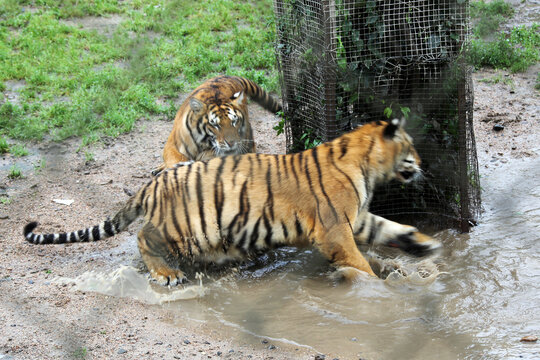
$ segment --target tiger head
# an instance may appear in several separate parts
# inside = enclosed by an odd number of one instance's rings
[[[252,151],[253,145],[251,130],[246,112],[241,110],[245,108],[244,99],[244,93],[241,91],[234,94],[228,102],[222,102],[206,104],[193,96],[189,101],[189,105],[195,116],[196,121],[191,122],[196,124],[195,131],[199,132],[200,139],[200,143],[206,145],[207,149],[212,149],[216,156],[222,156],[234,154],[242,154]]]
[[[412,137],[405,132],[404,128],[405,122],[404,118],[400,119],[394,119],[388,122],[383,123],[382,136],[382,141],[381,145],[384,150],[379,152],[380,156],[377,160],[385,169],[385,181],[396,179],[403,183],[408,183],[422,177],[421,162],[419,155],[413,145]],[[388,156],[388,154],[393,154],[393,156]]]

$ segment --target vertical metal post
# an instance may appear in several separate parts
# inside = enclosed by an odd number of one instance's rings
[[[468,152],[467,145],[467,124],[466,101],[466,70],[464,62],[461,58],[459,61],[459,77],[457,93],[458,97],[458,124],[459,128],[458,135],[459,136],[458,143],[459,148],[458,153],[459,180],[460,196],[460,227],[462,232],[469,232],[470,228],[469,220],[470,218],[470,206],[469,185],[468,160],[467,156]]]
[[[323,13],[324,37],[324,47],[325,51],[324,62],[324,73],[323,71],[324,83],[325,111],[324,115],[325,119],[326,140],[331,140],[339,135],[339,128],[336,119],[337,102],[336,99],[336,51],[335,38],[334,34],[336,30],[335,27],[335,0],[323,0]]]

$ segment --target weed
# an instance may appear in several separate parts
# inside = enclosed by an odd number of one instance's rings
[[[322,140],[316,136],[312,130],[308,129],[301,135],[300,140],[299,138],[301,144],[302,143],[304,147],[304,149],[310,149],[315,147],[321,144]]]
[[[28,156],[29,152],[23,145],[17,144],[15,145],[14,145],[10,148],[10,152],[13,156],[18,157]]]
[[[540,90],[540,71],[537,75],[537,77],[535,87],[538,90]]]
[[[87,349],[83,347],[81,347],[79,348],[73,352],[73,357],[77,359],[85,359],[87,355]]]
[[[46,164],[45,160],[42,157],[39,161],[33,164],[34,170],[37,174],[38,173],[40,172],[45,168]]]
[[[272,128],[277,132],[277,135],[284,133],[285,129],[285,120],[284,113],[281,111],[276,114],[281,118],[278,124]]]
[[[84,156],[85,154],[85,162],[88,163],[93,162],[95,160],[94,155],[93,153],[89,151],[85,151]]]
[[[8,152],[10,148],[9,145],[4,137],[0,137],[0,154],[4,154]]]
[[[21,169],[20,169],[16,164],[12,166],[11,167],[9,171],[8,178],[13,179],[21,178],[23,177]]]
[[[504,76],[501,72],[498,72],[497,74],[491,77],[478,80],[480,82],[491,84],[496,84],[501,83],[508,86],[513,87],[514,83],[512,78],[508,76]]]
[[[0,196],[0,204],[5,205],[7,205],[11,203],[11,198],[6,196]]]

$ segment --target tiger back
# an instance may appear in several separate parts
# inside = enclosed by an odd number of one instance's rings
[[[257,84],[247,78],[232,76],[219,76],[206,81],[194,90],[182,104],[175,117],[172,130],[166,142],[163,152],[163,163],[152,172],[155,174],[180,162],[203,160],[207,160],[214,157],[255,152],[255,146],[252,129],[250,124],[247,103],[247,98],[251,98],[266,110],[274,113],[280,111],[282,107],[279,103]]]
[[[25,240],[35,244],[93,241],[109,237],[122,231],[139,216],[144,216],[144,225],[138,236],[138,245],[142,258],[154,279],[162,284],[174,285],[185,279],[181,268],[195,261],[219,262],[228,259],[243,259],[280,246],[313,246],[349,279],[354,279],[358,270],[376,276],[355,243],[363,243],[396,247],[414,255],[423,256],[441,247],[440,242],[410,226],[401,224],[370,213],[369,206],[374,188],[393,179],[406,183],[420,176],[420,159],[412,143],[412,138],[402,129],[402,122],[395,119],[391,122],[369,123],[318,147],[294,154],[281,155],[248,154],[223,157],[177,166],[162,173],[140,189],[114,217],[92,227],[68,233],[54,234],[36,234],[32,232],[38,223],[29,223],[24,230]]]

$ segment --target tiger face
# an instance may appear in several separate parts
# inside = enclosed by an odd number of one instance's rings
[[[394,172],[389,172],[387,180],[396,179],[403,183],[407,183],[418,180],[422,175],[421,164],[421,160],[414,146],[412,137],[404,131],[405,120],[403,119],[393,119],[383,130],[383,145],[385,149],[390,150],[384,153],[388,154],[388,152],[395,154],[395,158],[392,160],[394,168]],[[383,161],[391,161],[387,156]]]
[[[205,144],[207,149],[211,149],[215,156],[221,156],[247,153],[251,151],[253,146],[253,141],[249,140],[252,136],[247,136],[250,129],[246,126],[247,120],[241,106],[244,100],[244,96],[242,92],[238,92],[233,95],[230,102],[219,105],[214,104],[207,106],[194,97],[190,101],[190,106],[196,115],[194,121],[204,123],[201,133],[201,144]],[[204,160],[201,157],[197,160]]]
[[[283,107],[262,88],[251,80],[242,77],[230,76],[220,76],[207,80],[193,91],[182,104],[175,117],[173,126],[163,150],[163,163],[151,172],[156,175],[167,168],[172,168],[176,163],[200,160],[206,160],[227,155],[236,155],[256,152],[255,144],[248,114],[247,98],[251,99],[263,108],[273,113],[280,111]]]

